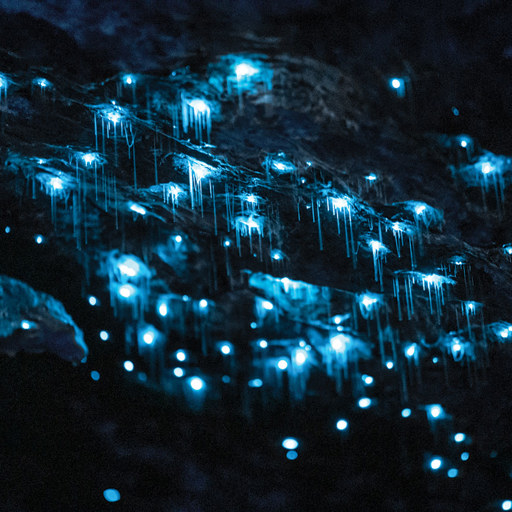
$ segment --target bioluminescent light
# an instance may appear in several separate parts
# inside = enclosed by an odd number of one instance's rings
[[[436,419],[441,419],[445,417],[445,413],[443,407],[439,404],[431,404],[426,406],[427,415],[429,419],[438,420]]]
[[[183,241],[183,237],[180,235],[175,235],[173,238],[176,243],[179,244]]]
[[[259,388],[263,386],[263,382],[261,379],[257,378],[256,379],[252,379],[248,382],[248,386],[252,388]]]
[[[21,329],[25,330],[29,330],[35,327],[35,325],[33,322],[26,320],[22,320],[20,324]]]
[[[39,86],[42,90],[47,88],[51,88],[52,87],[52,83],[46,79],[44,78],[36,78],[33,80],[33,84]]]
[[[187,355],[185,351],[183,350],[178,350],[176,353],[176,359],[181,362],[183,362],[187,359]]]
[[[158,337],[158,333],[154,327],[150,325],[149,325],[145,327],[139,332],[139,336],[141,336],[143,342],[147,345],[152,345]]]
[[[454,436],[454,441],[457,443],[461,443],[465,441],[466,439],[466,434],[462,433],[456,433]]]
[[[362,375],[362,378],[363,382],[366,386],[370,386],[374,383],[374,379],[372,376],[368,375]]]
[[[124,369],[128,372],[132,372],[134,369],[134,364],[132,361],[128,360],[126,360],[123,365]]]
[[[340,431],[345,431],[348,427],[349,425],[347,420],[343,419],[339,419],[336,423],[336,429]]]
[[[372,401],[371,399],[367,397],[364,397],[360,399],[359,398],[358,405],[361,409],[366,409],[370,407],[372,403]]]
[[[406,93],[406,88],[405,79],[401,78],[394,77],[389,80],[389,87],[396,92],[398,98],[404,98]]]
[[[121,286],[120,286],[118,290],[118,294],[123,298],[127,299],[133,297],[137,295],[137,288],[130,284],[125,284]]]
[[[193,391],[199,391],[201,390],[205,387],[205,383],[204,380],[199,377],[193,377],[189,380],[189,384]]]
[[[129,209],[133,212],[143,216],[146,215],[147,211],[144,207],[137,203],[131,202],[130,202],[128,206],[129,206]]]
[[[429,466],[431,470],[436,471],[440,469],[442,467],[443,463],[442,459],[439,457],[435,457],[431,459],[429,463]]]
[[[98,371],[92,370],[90,374],[91,379],[95,381],[99,381],[100,379],[100,373]]]
[[[294,450],[289,450],[286,454],[287,459],[292,461],[297,459],[298,457],[298,453]]]
[[[507,500],[509,499],[502,501],[501,506],[502,510],[504,511],[508,511],[512,510],[512,500]]]
[[[412,412],[413,411],[409,408],[405,408],[401,410],[401,415],[403,418],[407,418],[411,416]]]
[[[285,359],[280,359],[277,363],[277,367],[281,370],[283,371],[287,369],[288,367],[288,361]]]
[[[224,343],[220,345],[220,350],[223,355],[230,355],[233,351],[233,347],[231,343]]]
[[[162,317],[166,317],[168,314],[168,307],[166,303],[165,302],[161,302],[158,306],[158,314]]]
[[[122,77],[122,79],[124,84],[129,85],[134,85],[136,82],[136,78],[134,75],[130,74],[127,74]]]
[[[293,359],[294,363],[298,366],[303,366],[306,362],[308,358],[308,352],[304,349],[300,348],[295,350],[293,355]]]
[[[88,301],[91,306],[95,306],[98,305],[98,300],[95,296],[91,295],[88,297]]]
[[[246,62],[241,62],[235,66],[235,73],[237,77],[238,80],[245,79],[253,76],[259,72],[259,69],[256,68],[250,64]]]
[[[460,455],[460,459],[465,462],[465,461],[469,460],[470,455],[469,452],[464,452]]]
[[[298,448],[299,444],[298,440],[296,438],[288,437],[290,438],[285,438],[282,442],[282,447],[288,450],[295,450]]]
[[[389,371],[390,370],[394,368],[394,362],[392,361],[387,361],[386,363],[386,367]]]
[[[274,306],[270,301],[264,300],[261,303],[261,305],[265,310],[269,311],[273,310]]]
[[[105,500],[112,503],[120,501],[121,497],[120,493],[117,489],[111,488],[104,490],[103,495]]]
[[[450,468],[447,472],[448,479],[449,478],[455,478],[457,477],[459,472],[458,469],[454,468]]]
[[[211,108],[208,102],[200,98],[196,98],[188,99],[183,96],[181,104],[182,120],[182,125],[184,133],[188,133],[192,127],[194,130],[195,136],[201,143],[203,138],[203,131],[206,131],[207,136],[207,140],[209,143],[211,128]]]
[[[347,347],[350,343],[350,337],[345,334],[342,333],[330,338],[330,345],[332,349],[336,352],[341,353],[345,352],[345,351]]]
[[[110,336],[108,332],[106,330],[102,330],[101,332],[100,330],[99,336],[102,341],[108,341]]]
[[[284,254],[279,250],[273,250],[271,254],[271,258],[276,261],[280,261],[284,259]]]
[[[41,235],[36,235],[34,238],[36,244],[41,245],[44,241],[44,237]]]
[[[208,301],[205,299],[201,299],[199,302],[199,307],[202,309],[206,309],[208,306]]]
[[[258,344],[260,348],[264,349],[268,347],[268,343],[267,340],[262,339],[260,340],[259,340]]]
[[[98,160],[98,155],[95,153],[86,153],[82,155],[82,159],[86,165],[90,165],[94,162]]]
[[[185,371],[180,367],[176,367],[175,369],[174,367],[173,373],[175,377],[180,378],[184,376],[185,375]]]
[[[415,356],[417,352],[417,346],[416,344],[412,344],[408,346],[405,351],[405,354],[407,358],[411,358]]]
[[[61,178],[57,177],[51,177],[49,181],[49,185],[56,191],[63,190],[64,186],[63,180]]]
[[[365,179],[369,182],[373,182],[377,180],[377,175],[373,173],[371,173],[367,175],[366,174]]]

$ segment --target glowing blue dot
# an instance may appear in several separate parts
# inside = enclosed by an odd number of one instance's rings
[[[390,81],[391,87],[395,89],[399,89],[400,88],[402,84],[402,80],[397,78],[395,78]]]
[[[442,466],[442,460],[438,457],[434,457],[436,458],[431,459],[430,464],[430,468],[435,471],[439,470]]]
[[[201,309],[205,309],[208,305],[208,301],[205,299],[201,299],[199,302],[199,306]]]
[[[251,329],[256,329],[257,327],[257,323],[253,321],[250,325]]]
[[[107,331],[103,330],[101,330],[99,335],[101,340],[103,341],[107,341],[109,338],[109,333]]]
[[[11,232],[11,228],[8,226],[6,226],[5,229],[5,233],[8,234]]]
[[[459,116],[460,112],[458,111],[460,110],[455,107],[452,107],[452,112],[454,116]]]
[[[394,368],[394,364],[393,361],[387,361],[386,364],[386,368],[390,370]]]
[[[22,320],[20,325],[23,330],[27,330],[31,329],[31,328],[33,324],[30,322],[26,320]]]
[[[268,347],[268,342],[266,340],[262,339],[258,342],[260,348],[264,349]]]
[[[410,358],[414,356],[416,352],[416,346],[417,345],[413,344],[408,347],[407,348],[405,353],[406,355],[406,357]]]
[[[193,377],[190,381],[190,387],[195,391],[199,391],[203,388],[205,384],[203,380],[201,378],[197,377]]]
[[[454,439],[456,443],[461,443],[465,441],[466,437],[467,436],[463,433],[457,433],[454,435]]]
[[[185,373],[183,369],[179,367],[177,367],[173,370],[173,374],[178,378],[179,378],[183,377]]]
[[[460,141],[460,146],[464,148],[466,148],[468,144],[467,140],[464,139]]]
[[[40,245],[41,244],[43,243],[44,239],[45,238],[41,235],[36,235],[35,238],[35,242]]]
[[[447,475],[450,478],[456,478],[458,475],[458,469],[454,468],[452,468],[448,470]]]
[[[443,416],[444,412],[442,406],[437,404],[432,404],[434,405],[427,406],[427,412],[429,417],[435,419],[441,418]]]
[[[336,424],[336,426],[337,430],[342,431],[346,430],[348,427],[348,422],[344,419],[339,419]]]
[[[132,372],[134,369],[134,365],[132,361],[127,360],[127,361],[124,362],[124,369],[128,372]]]
[[[295,351],[294,358],[295,363],[297,366],[301,366],[305,364],[306,361],[308,356],[307,352],[303,349],[299,349]]]
[[[469,459],[470,455],[468,452],[463,452],[460,457],[462,461],[467,461]]]
[[[288,365],[288,362],[284,359],[280,359],[277,364],[278,368],[283,371],[287,369]]]
[[[98,301],[96,297],[91,295],[90,297],[89,295],[88,301],[91,306],[96,306],[98,303]]]
[[[229,355],[231,352],[231,346],[228,344],[223,344],[220,349],[223,355]]]
[[[90,374],[92,380],[97,381],[100,379],[100,375],[98,371],[93,370]]]
[[[222,381],[223,383],[228,384],[231,382],[231,378],[227,375],[223,375],[225,376],[222,376]]]
[[[298,458],[298,454],[295,450],[291,450],[286,453],[287,460],[295,460]]]
[[[432,364],[437,364],[439,360],[438,357],[433,357],[432,362],[434,363]]]
[[[185,351],[182,350],[178,350],[176,354],[176,359],[181,362],[185,361],[187,357]]]
[[[140,205],[136,203],[131,203],[129,207],[130,210],[134,212],[143,216],[146,215],[147,211],[145,208]]]
[[[124,81],[127,85],[131,85],[135,83],[135,80],[133,76],[131,75],[127,75],[124,77]]]
[[[166,303],[161,303],[158,308],[158,312],[160,316],[164,317],[167,316],[168,312],[168,308]]]
[[[176,235],[174,238],[175,242],[179,244],[180,243],[184,240],[183,239],[181,235]]]
[[[248,386],[252,388],[258,388],[263,386],[263,382],[261,379],[257,378],[255,379],[253,379],[248,382]]]
[[[365,385],[369,386],[373,384],[374,383],[374,379],[372,376],[368,375],[363,375],[362,378]]]
[[[282,255],[281,251],[278,250],[274,250],[271,255],[272,259],[278,261],[282,259],[283,259],[283,255]]]
[[[403,418],[407,418],[411,416],[412,412],[410,408],[405,408],[401,411],[401,415]]]
[[[274,307],[274,306],[270,301],[264,300],[263,300],[261,304],[264,309],[268,311],[271,311]]]
[[[154,342],[155,338],[155,332],[152,328],[148,328],[144,333],[142,337],[145,344],[150,345]]]
[[[104,499],[108,502],[116,502],[120,500],[121,496],[118,490],[116,489],[110,488],[112,489],[106,489],[103,493]]]
[[[362,398],[358,401],[358,406],[363,409],[369,408],[371,405],[371,399],[366,397]]]
[[[231,241],[229,240],[225,240],[223,244],[226,248],[231,246]]]
[[[135,295],[137,291],[135,287],[129,284],[125,284],[119,287],[119,295],[124,298],[129,298]]]
[[[504,511],[508,511],[512,510],[512,500],[504,500],[501,505],[502,510]]]
[[[291,438],[285,438],[282,442],[282,447],[288,450],[295,450],[297,449],[299,444],[297,439],[293,438],[289,437]]]

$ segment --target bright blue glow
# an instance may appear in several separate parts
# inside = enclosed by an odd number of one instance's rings
[[[223,375],[222,378],[222,382],[226,384],[229,384],[231,382],[231,378],[227,375]]]
[[[439,404],[433,404],[426,407],[427,412],[429,419],[439,419],[443,417],[444,416],[444,412],[443,407]]]
[[[179,367],[177,367],[173,370],[173,374],[178,378],[179,378],[183,377],[185,373],[183,369]]]
[[[285,438],[282,442],[282,447],[288,450],[295,450],[297,449],[299,444],[297,439],[290,437],[289,438]]]
[[[225,240],[223,244],[225,248],[226,247],[230,247],[231,245],[231,241],[229,240]]]
[[[298,458],[298,454],[295,450],[291,450],[286,453],[287,460],[295,460]]]
[[[439,470],[442,466],[443,463],[441,458],[437,457],[435,457],[431,459],[429,464],[431,469],[434,471],[435,471]]]
[[[41,244],[44,242],[44,237],[41,235],[36,235],[35,238],[35,242],[40,245]]]
[[[100,375],[98,371],[93,370],[90,374],[92,380],[97,381],[99,381],[100,377]]]
[[[52,84],[47,80],[44,78],[37,78],[33,80],[33,82],[34,84],[39,86],[43,89],[47,87],[51,87]]]
[[[189,384],[191,388],[195,391],[199,391],[204,388],[205,384],[205,383],[201,378],[197,377],[193,377],[192,379],[191,377]]]
[[[466,437],[467,436],[463,433],[456,433],[454,436],[454,441],[457,443],[461,443],[465,441]]]
[[[416,345],[414,344],[407,346],[405,353],[406,357],[409,358],[413,357],[416,353]]]
[[[274,308],[274,306],[270,301],[264,300],[261,303],[262,306],[265,310],[270,311]]]
[[[253,321],[253,322],[250,323],[251,330],[252,329],[256,329],[258,327],[257,323]]]
[[[271,254],[272,259],[278,261],[283,259],[283,255],[281,251],[277,250],[273,250]]]
[[[141,334],[142,334],[142,339],[145,344],[150,345],[155,341],[157,335],[156,330],[151,326],[146,327]]]
[[[252,388],[258,388],[263,386],[263,382],[261,379],[257,378],[255,379],[253,379],[248,382],[248,386]]]
[[[205,299],[201,299],[199,302],[199,306],[202,310],[203,309],[207,308],[208,304],[208,301]]]
[[[0,73],[0,89],[8,87],[7,86],[7,81]]]
[[[280,359],[277,364],[278,368],[283,371],[287,369],[288,367],[288,363],[286,359]]]
[[[412,412],[410,408],[405,408],[401,411],[401,415],[403,418],[407,418],[411,416]]]
[[[387,361],[386,364],[386,368],[390,370],[394,368],[394,364],[393,361]]]
[[[138,204],[132,202],[131,204],[130,202],[129,209],[132,211],[143,216],[146,215],[147,211],[145,208]]]
[[[330,344],[333,350],[337,352],[343,353],[350,342],[350,338],[346,335],[344,334],[340,334],[335,336],[330,339]]]
[[[167,316],[168,312],[168,308],[166,303],[164,302],[162,302],[158,307],[158,311],[159,315],[163,317]]]
[[[454,116],[459,116],[460,112],[458,111],[460,110],[455,107],[452,107],[452,112]]]
[[[184,240],[183,239],[181,235],[177,235],[173,237],[175,242],[179,244],[180,243]]]
[[[90,297],[89,295],[88,301],[91,306],[96,306],[98,303],[98,301],[96,297],[91,295]]]
[[[305,364],[308,357],[308,354],[306,350],[302,349],[297,349],[294,353],[294,361],[297,366],[301,366]]]
[[[373,384],[374,383],[374,379],[372,376],[368,375],[364,375],[363,374],[362,379],[365,385],[369,386]]]
[[[11,228],[8,226],[6,226],[4,231],[5,231],[6,234],[9,234],[11,232]]]
[[[202,113],[209,113],[210,109],[208,105],[204,100],[200,99],[193,99],[188,101],[187,102],[187,103],[193,110],[195,114]]]
[[[362,397],[358,402],[358,406],[362,409],[365,409],[370,407],[372,402],[370,398],[366,397]]]
[[[447,475],[450,478],[456,478],[458,475],[458,469],[454,468],[452,468],[448,470]]]
[[[508,511],[512,510],[512,500],[504,500],[501,505],[502,510],[504,511]]]
[[[376,174],[372,173],[368,174],[370,175],[365,176],[365,179],[370,182],[378,180]]]
[[[124,255],[120,257],[117,263],[117,267],[119,271],[123,277],[136,277],[139,273],[141,269],[139,262],[135,259],[129,256]]]
[[[32,322],[26,320],[22,320],[20,325],[22,330],[28,330],[35,326],[34,325]]]
[[[132,85],[135,84],[136,80],[134,76],[130,74],[126,74],[128,75],[124,75],[123,79],[124,83],[128,85]]]
[[[109,333],[107,331],[103,330],[101,330],[99,335],[101,340],[103,341],[107,341],[109,338]]]
[[[334,322],[336,325],[340,325],[341,324],[343,320],[343,316],[341,315],[335,315],[334,318]]]
[[[184,362],[187,358],[186,352],[182,350],[180,350],[176,352],[176,359],[181,362]]]
[[[466,461],[468,460],[470,456],[469,452],[463,452],[460,457],[462,461]]]
[[[432,364],[437,364],[439,360],[438,357],[433,357],[432,362],[434,363]]]
[[[123,284],[125,285],[120,286],[118,290],[119,295],[122,297],[127,299],[137,294],[137,290],[133,285],[127,284]]]
[[[258,73],[259,73],[259,69],[254,67],[248,63],[246,62],[242,62],[235,67],[235,73],[237,77],[238,80],[242,80],[241,79],[250,77]]]
[[[50,177],[49,183],[53,190],[55,191],[64,189],[64,183],[61,178],[57,177],[52,177],[51,179]]]
[[[87,153],[82,155],[82,160],[86,163],[84,164],[89,165],[93,163],[97,158],[96,154],[92,153]]]
[[[348,427],[348,421],[344,419],[339,419],[336,424],[336,426],[337,430],[342,431],[346,430]]]
[[[390,80],[390,84],[392,88],[397,89],[399,89],[401,86],[402,88],[403,81],[402,79],[394,78]]]
[[[127,360],[127,361],[124,362],[124,369],[128,372],[132,372],[134,369],[134,365],[132,361]]]
[[[225,355],[229,355],[231,353],[232,349],[231,350],[231,345],[226,343],[226,344],[221,345],[220,349],[221,353]]]
[[[121,498],[120,492],[116,489],[110,488],[112,489],[106,489],[103,493],[104,497],[107,502],[118,502]]]
[[[266,340],[262,339],[263,340],[260,340],[258,344],[260,348],[264,349],[268,347],[268,342]]]

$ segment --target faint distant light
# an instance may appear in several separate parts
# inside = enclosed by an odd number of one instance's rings
[[[442,460],[438,457],[434,457],[436,458],[431,459],[430,464],[430,468],[435,471],[441,468],[442,464]]]
[[[199,306],[202,310],[203,309],[207,308],[208,304],[208,301],[205,299],[201,299],[199,302]]]
[[[386,364],[386,368],[390,370],[393,369],[394,365],[393,361],[387,361]]]
[[[363,398],[362,398],[358,401],[358,405],[361,409],[365,409],[370,407],[371,403],[371,399],[366,397]]]
[[[195,391],[199,391],[203,388],[205,384],[203,380],[201,378],[197,377],[193,377],[190,381],[190,387]]]
[[[35,242],[38,244],[42,244],[44,240],[44,237],[41,235],[36,235],[35,238]]]
[[[116,502],[120,500],[121,498],[120,492],[116,489],[110,488],[111,489],[106,489],[103,493],[104,499],[108,502]]]
[[[257,378],[255,379],[253,379],[248,382],[248,386],[252,388],[258,388],[263,386],[263,382],[261,379]]]
[[[185,373],[183,369],[179,367],[177,367],[173,370],[173,374],[178,378],[179,378],[183,377]]]
[[[407,418],[411,416],[412,412],[410,408],[405,408],[401,411],[401,415],[403,418]]]
[[[465,461],[469,460],[470,455],[469,452],[463,452],[460,457],[462,461]]]
[[[264,349],[268,347],[268,342],[265,340],[263,339],[259,341],[259,344],[258,342],[260,348]]]
[[[454,107],[452,107],[452,112],[454,116],[459,116],[460,113],[458,108]]]
[[[273,309],[274,307],[274,306],[270,301],[264,300],[261,304],[264,309],[269,311]]]
[[[288,366],[288,362],[284,359],[280,359],[277,365],[280,370],[286,370]]]
[[[107,331],[103,330],[101,330],[99,335],[101,340],[103,341],[107,341],[109,338],[109,333]]]
[[[504,511],[508,511],[512,510],[512,500],[504,500],[501,505],[502,510]]]
[[[346,430],[348,428],[348,424],[347,420],[343,419],[339,419],[336,424],[336,426],[337,430],[342,431]]]
[[[90,374],[92,380],[97,381],[99,381],[100,377],[100,375],[98,371],[93,370]]]
[[[289,438],[285,438],[282,442],[282,447],[288,450],[295,450],[297,449],[299,444],[297,439],[291,437]]]
[[[134,365],[132,361],[127,360],[127,361],[124,362],[124,369],[128,372],[132,372],[134,369]]]
[[[90,297],[89,295],[88,301],[91,306],[96,306],[98,303],[98,301],[96,297],[91,295]]]
[[[186,353],[182,350],[178,350],[176,354],[176,359],[181,362],[184,362],[186,359]]]
[[[286,453],[287,460],[295,460],[298,458],[298,454],[295,450],[291,450]]]
[[[6,234],[9,234],[11,232],[11,228],[8,226],[6,226],[4,231],[5,231]]]
[[[458,475],[458,469],[454,468],[452,468],[448,470],[447,475],[450,478],[456,478]]]
[[[454,436],[454,441],[457,443],[461,443],[465,441],[466,437],[467,436],[463,433],[456,433]]]

